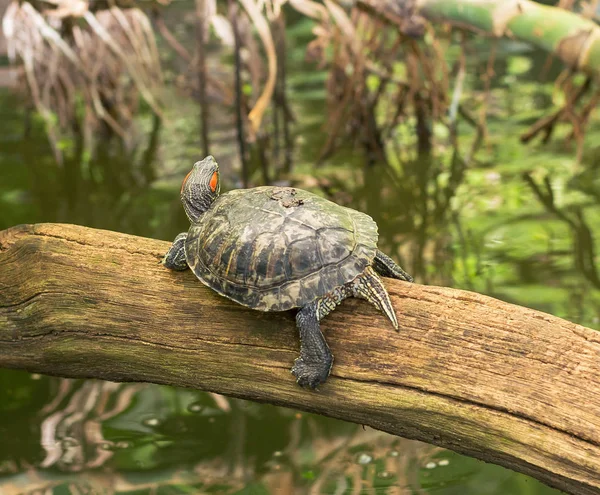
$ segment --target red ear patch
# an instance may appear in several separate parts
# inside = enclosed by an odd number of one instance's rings
[[[218,183],[218,173],[219,172],[215,171],[212,176],[209,183],[210,188],[213,193],[216,192]]]
[[[186,176],[183,181],[182,183],[181,190],[181,194],[183,191],[183,189],[187,181],[193,170],[193,168]]]

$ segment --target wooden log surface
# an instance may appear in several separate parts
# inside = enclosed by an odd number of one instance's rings
[[[244,308],[208,290],[189,272],[171,272],[158,263],[171,243],[70,225],[39,224],[16,227],[0,232],[0,366],[66,377],[87,377],[118,381],[141,381],[197,388],[242,398],[291,407],[368,425],[394,434],[435,444],[525,473],[549,485],[577,495],[600,494],[600,333],[543,313],[470,292],[384,279],[400,322],[399,333],[368,303],[354,299],[347,300],[321,323],[335,358],[332,375],[317,393],[298,388],[290,371],[299,347],[293,313],[263,313]]]

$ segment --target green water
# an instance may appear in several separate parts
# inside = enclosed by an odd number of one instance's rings
[[[489,494],[542,495],[556,492],[527,477],[429,445],[403,439],[357,425],[267,405],[261,405],[196,391],[146,384],[118,384],[89,380],[70,380],[0,370],[0,493],[132,493],[138,494],[213,493],[282,494],[292,493]],[[534,81],[538,59],[520,55],[500,60],[494,90],[496,111],[489,121],[489,141],[466,171],[446,204],[441,199],[449,181],[451,152],[390,163],[390,167],[366,167],[361,150],[350,143],[317,168],[312,165],[324,140],[324,73],[307,70],[301,61],[289,81],[289,96],[296,112],[294,159],[296,184],[373,215],[380,227],[380,246],[416,276],[417,281],[473,290],[550,313],[595,328],[600,328],[600,290],[575,264],[577,242],[568,224],[545,210],[521,176],[527,170],[540,179],[548,175],[560,205],[570,211],[580,210],[595,239],[600,235],[600,188],[598,152],[600,125],[592,121],[582,164],[576,164],[574,150],[561,141],[562,130],[550,145],[520,145],[518,134],[552,106],[552,85]],[[150,144],[151,117],[140,117],[137,149],[125,152],[109,145],[100,155],[56,164],[38,117],[26,118],[25,105],[5,90],[0,96],[0,230],[20,223],[67,222],[168,240],[188,227],[178,196],[181,179],[201,154],[196,107],[180,97],[170,96],[168,122],[159,130],[157,147]],[[240,175],[230,114],[222,114],[211,121],[212,151],[223,169],[224,189],[238,187]],[[407,150],[415,143],[408,124],[394,138]],[[67,157],[72,156],[69,141],[62,144]],[[258,171],[251,177],[256,186],[262,182]],[[443,138],[443,129],[431,129]]]

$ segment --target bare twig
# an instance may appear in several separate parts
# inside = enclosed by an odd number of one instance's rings
[[[242,91],[241,60],[240,52],[241,46],[240,36],[238,26],[238,8],[234,0],[228,0],[229,17],[233,32],[234,40],[234,60],[235,84],[236,129],[239,154],[242,171],[242,184],[246,189],[249,185],[249,174],[246,150],[246,140],[244,130],[244,119]]]
[[[208,126],[209,114],[209,106],[206,94],[206,73],[207,75],[206,62],[205,43],[208,36],[207,29],[208,22],[207,15],[207,0],[196,0],[196,39],[198,63],[198,83],[200,107],[200,119],[201,137],[204,157],[210,154]]]
[[[564,106],[553,114],[540,119],[521,135],[521,142],[527,143],[541,132],[545,132],[544,142],[548,142],[556,124],[580,99],[590,88],[592,83],[592,78],[588,77],[584,83],[575,91],[568,95],[567,100]]]

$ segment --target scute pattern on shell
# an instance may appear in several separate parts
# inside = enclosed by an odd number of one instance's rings
[[[300,307],[350,281],[372,264],[375,255],[378,236],[376,223],[366,214],[341,206],[303,190],[278,187],[260,187],[231,191],[218,197],[211,207],[189,230],[185,247],[187,262],[199,279],[219,293],[245,306],[264,311],[283,311],[296,307]]]

